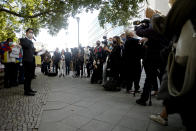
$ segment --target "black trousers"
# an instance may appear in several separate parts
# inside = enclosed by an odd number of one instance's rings
[[[11,76],[9,75],[10,73],[10,64],[8,63],[3,64],[5,65],[4,74],[4,84],[5,88],[12,86],[10,85],[10,81],[11,77],[10,79]]]
[[[23,65],[19,64],[18,65],[18,73],[19,71],[18,76],[18,82],[20,83],[24,83],[24,69]]]
[[[53,63],[53,73],[55,68],[55,73],[58,74],[58,68],[59,68],[58,64],[59,66],[58,61],[57,63]]]
[[[33,75],[33,71],[32,71],[34,68],[34,63],[32,62],[25,62],[24,60],[23,64],[24,68],[24,91],[27,92],[28,92],[32,90],[31,87],[31,83]]]
[[[48,75],[48,73],[50,69],[50,63],[44,62],[43,63],[43,71],[45,75]]]
[[[91,71],[90,67],[91,63],[89,61],[86,65],[87,69],[87,77],[90,77],[90,71]]]
[[[97,81],[102,81],[103,77],[103,63],[99,63],[101,64],[97,65],[97,69],[93,70],[93,74],[95,70],[96,74],[95,72],[96,76],[95,76],[97,79]]]
[[[136,65],[135,63],[135,66],[129,66],[131,67],[128,67],[132,69],[125,70],[124,74],[125,76],[125,82],[127,91],[130,91],[132,88],[133,83],[134,83],[134,87],[135,91],[138,91],[140,87],[139,84],[142,70],[141,68],[141,64],[139,60]]]
[[[83,68],[84,62],[78,62],[76,66],[77,70],[77,72],[76,76],[81,76],[79,75],[83,76]],[[81,69],[81,73],[80,75],[80,71]]]
[[[142,100],[146,102],[149,98],[151,91],[155,82],[156,80],[157,82],[157,71],[158,67],[155,65],[151,64],[144,64],[144,68],[146,75],[146,77],[143,90],[141,97]]]
[[[70,71],[70,61],[66,61],[66,75],[69,75]]]
[[[35,56],[33,60],[33,65],[32,72],[33,74],[32,76],[34,79],[35,75],[35,71],[36,67]]]
[[[5,68],[4,83],[5,87],[16,86],[18,83],[17,77],[18,75],[18,67],[16,63],[7,63],[5,64]]]
[[[93,73],[91,77],[91,83],[97,83],[98,81],[102,81],[102,77],[103,75],[102,76],[103,72],[103,65],[101,64],[99,65],[98,66],[98,67],[93,69]]]

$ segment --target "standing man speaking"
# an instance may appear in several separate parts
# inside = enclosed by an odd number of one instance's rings
[[[23,51],[23,58],[24,74],[25,78],[24,83],[24,95],[29,96],[34,96],[36,92],[31,89],[31,82],[33,74],[32,69],[33,71],[34,62],[33,64],[34,54],[34,46],[32,41],[33,37],[33,29],[29,28],[26,31],[26,37],[20,39],[20,43],[22,47]]]

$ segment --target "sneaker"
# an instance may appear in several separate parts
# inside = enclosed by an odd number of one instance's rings
[[[38,92],[33,90],[32,90],[28,91],[31,93],[35,93],[34,94]]]
[[[160,114],[154,114],[156,115],[152,115],[151,114],[150,119],[162,125],[167,126],[168,124],[168,120],[161,117]]]

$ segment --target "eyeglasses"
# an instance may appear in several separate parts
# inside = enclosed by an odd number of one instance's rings
[[[29,31],[29,33],[34,33],[31,31]]]

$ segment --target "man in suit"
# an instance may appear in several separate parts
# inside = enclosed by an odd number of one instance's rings
[[[139,43],[139,39],[134,38],[134,33],[132,32],[126,32],[126,41],[124,47],[123,56],[122,54],[123,60],[123,65],[124,65],[122,69],[123,69],[123,74],[122,74],[125,80],[126,87],[127,93],[131,93],[130,92],[132,88],[132,84],[134,83],[134,88],[135,88],[134,92],[136,92],[138,91],[140,87],[139,84],[141,73],[141,61],[140,63],[141,57],[141,49],[142,49],[140,44]]]
[[[31,81],[33,77],[33,73],[32,71],[34,67],[33,68],[34,64],[33,60],[34,58],[34,46],[32,41],[33,37],[33,29],[29,28],[26,31],[26,37],[20,39],[20,43],[22,47],[23,51],[23,58],[24,74],[24,78],[25,76],[24,83],[24,95],[30,96],[34,96],[36,92],[31,89]]]

